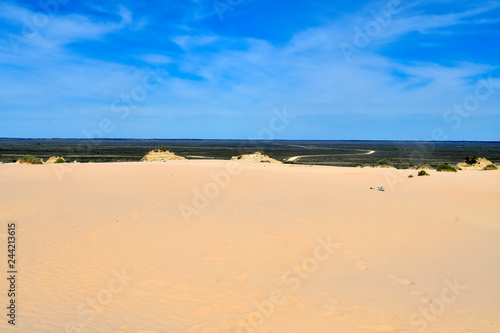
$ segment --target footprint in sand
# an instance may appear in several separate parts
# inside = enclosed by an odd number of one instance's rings
[[[190,326],[181,331],[181,332],[186,333],[201,333],[204,328],[204,326],[202,325],[193,325],[191,326]]]
[[[415,290],[412,290],[411,293],[417,297],[419,297],[419,299],[422,303],[429,304],[433,301],[423,293],[419,291]]]
[[[266,225],[262,232],[265,235],[271,235],[271,231],[272,227],[271,225]]]
[[[420,298],[420,301],[423,303],[428,304],[432,303],[432,300],[431,299],[427,297],[422,297],[424,298]]]
[[[354,267],[360,270],[363,270],[364,271],[368,269],[370,267],[366,264],[367,263],[363,261],[359,261],[354,264]]]
[[[322,315],[326,317],[330,317],[338,319],[344,318],[344,314],[339,307],[338,302],[333,302],[329,300],[326,300],[329,302],[321,303],[314,306],[315,310],[319,312]]]
[[[401,332],[400,330],[394,327],[385,325],[361,325],[363,326],[358,326],[358,328],[363,329],[367,329],[371,331],[372,332]]]
[[[408,279],[395,277],[395,276],[390,275],[389,278],[400,284],[405,285],[413,285],[416,284],[412,281]]]
[[[352,265],[356,268],[364,271],[368,269],[369,267],[368,265],[362,257],[357,255],[350,252],[343,252],[347,255],[357,261]]]
[[[433,300],[430,298],[424,293],[414,289],[409,292],[420,300],[419,301],[425,304],[431,304]],[[390,275],[392,276],[387,276],[396,282],[403,285],[414,285],[416,284],[412,281],[404,278],[398,278],[394,276]]]
[[[303,304],[303,300],[298,296],[292,292],[287,291],[289,292],[284,292],[284,297],[285,301],[281,306],[285,309],[293,309],[301,304]]]
[[[250,274],[248,273],[244,273],[242,274],[237,274],[233,277],[239,282],[242,282],[247,280],[250,276]]]
[[[96,231],[87,235],[89,237],[95,242],[99,241],[100,237],[100,235],[99,234],[103,232],[102,229],[97,231]]]

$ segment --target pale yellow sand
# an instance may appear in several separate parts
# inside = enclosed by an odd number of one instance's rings
[[[457,174],[430,172],[431,177],[406,178],[412,171],[363,168],[336,168],[278,165],[251,165],[225,161],[170,161],[163,163],[136,163],[49,165],[0,165],[0,199],[2,274],[0,301],[3,309],[7,306],[6,251],[7,223],[15,222],[17,229],[17,315],[15,329],[7,323],[8,318],[4,313],[0,320],[0,332],[317,332],[447,332],[470,333],[500,332],[500,172],[462,171]],[[386,192],[370,190],[385,182]],[[202,198],[199,193],[207,190],[210,197]]]

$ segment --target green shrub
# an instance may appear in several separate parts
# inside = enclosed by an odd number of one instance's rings
[[[409,175],[408,178],[413,178],[414,176],[413,175]]]
[[[169,152],[169,149],[167,147],[163,146],[160,147],[156,150],[159,152]]]
[[[466,156],[465,159],[465,163],[469,165],[473,165],[477,163],[479,158],[478,156],[474,156],[472,159],[470,156]]]
[[[442,172],[457,172],[456,168],[447,164],[442,164],[436,168],[437,171]]]
[[[490,164],[488,165],[483,169],[486,170],[498,170],[498,167],[494,164]]]
[[[66,163],[66,160],[65,162],[64,158],[59,157],[59,159],[58,157],[54,163]]]
[[[41,160],[36,158],[35,156],[30,155],[22,157],[19,161],[22,164],[43,164]]]
[[[422,170],[418,172],[418,176],[431,176],[424,170]]]

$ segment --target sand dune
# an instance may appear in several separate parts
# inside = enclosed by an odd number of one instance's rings
[[[239,164],[235,161],[192,161],[58,165],[0,164],[0,188],[1,244],[7,240],[7,223],[15,222],[17,227],[18,257],[17,316],[15,329],[7,323],[8,317],[0,318],[0,332],[252,332],[282,333],[330,332],[425,332],[500,333],[500,172],[462,171],[454,175],[429,171],[431,177],[406,178],[416,170],[317,167],[266,164],[262,165]],[[8,304],[5,278],[0,295],[0,304]],[[385,183],[386,192],[369,190]]]

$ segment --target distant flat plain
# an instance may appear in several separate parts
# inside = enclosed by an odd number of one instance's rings
[[[16,139],[2,138],[0,142],[0,162],[11,162],[25,155],[33,155],[45,160],[52,156],[62,156],[69,162],[76,160],[80,162],[115,162],[138,161],[149,151],[163,146],[177,154],[190,159],[219,159],[226,160],[237,155],[262,151],[276,159],[296,164],[303,164],[341,166],[371,165],[386,157],[398,168],[405,168],[423,163],[427,163],[434,166],[444,163],[454,164],[463,161],[466,155],[486,157],[495,163],[500,163],[500,142],[467,142],[463,141],[445,142],[391,141],[313,141],[287,140],[265,141],[229,140],[180,140],[134,139],[104,139],[100,140],[72,139]]]

